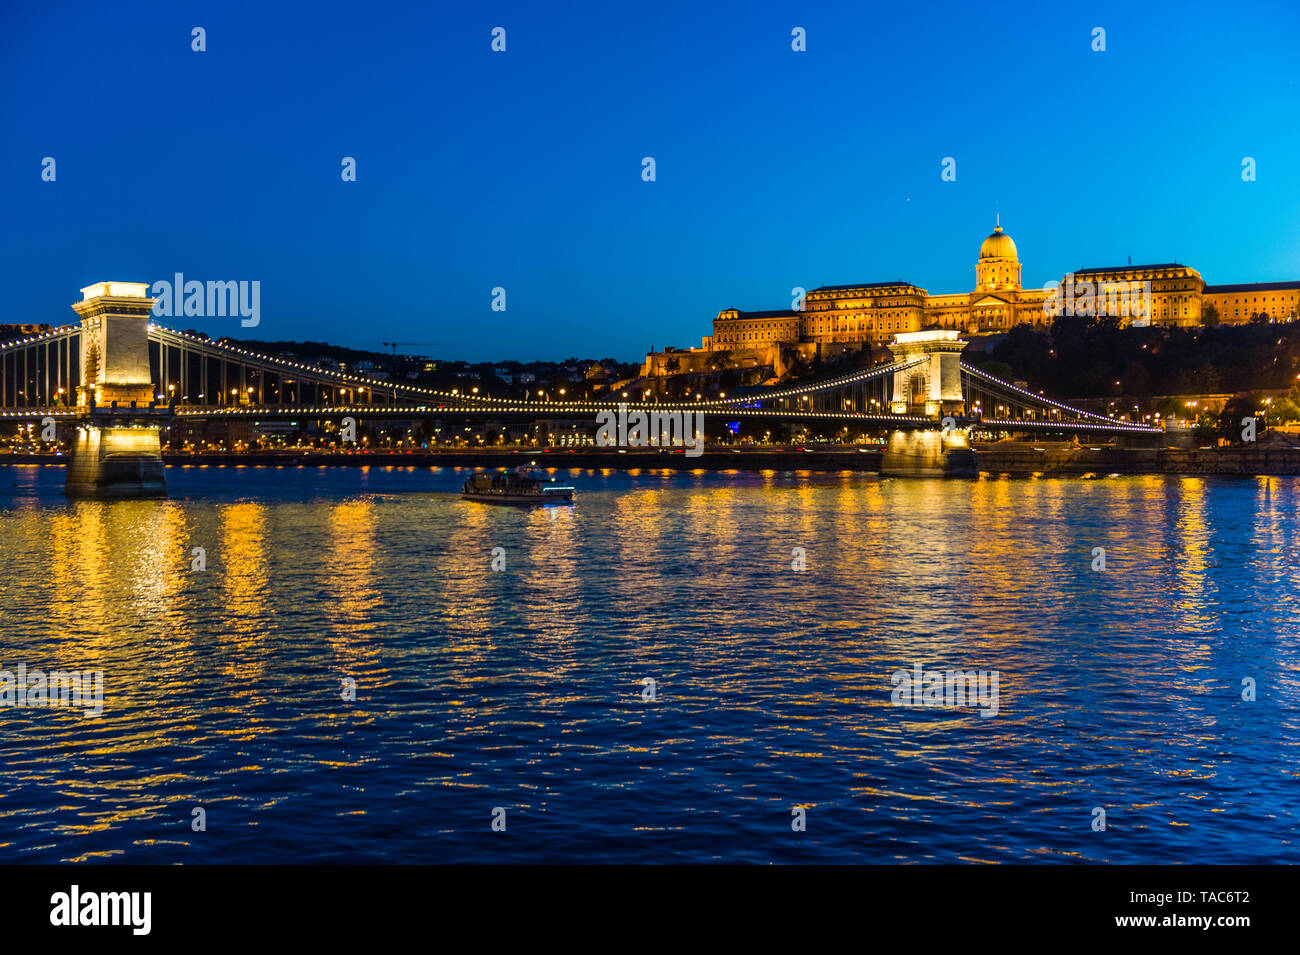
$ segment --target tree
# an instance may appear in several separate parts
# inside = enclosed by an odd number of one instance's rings
[[[1279,398],[1275,398],[1268,408],[1270,420],[1280,423],[1288,423],[1300,421],[1300,406],[1287,395]]]
[[[1257,395],[1238,395],[1228,400],[1218,417],[1218,424],[1215,430],[1216,435],[1234,443],[1241,443],[1243,425],[1242,421],[1246,418],[1256,417],[1257,410],[1263,407],[1263,399]],[[1262,435],[1264,428],[1264,419],[1260,416],[1260,420],[1257,425],[1257,435]]]
[[[1122,378],[1122,383],[1123,394],[1128,396],[1144,398],[1151,394],[1151,378],[1145,367],[1139,362],[1133,361],[1128,364]]]
[[[1016,378],[1016,373],[1012,365],[1002,361],[990,361],[980,365],[980,370],[993,377],[1008,382],[1013,382]]]
[[[1202,325],[1207,326],[1216,326],[1220,324],[1221,320],[1219,312],[1216,306],[1212,303],[1205,303],[1202,309]]]

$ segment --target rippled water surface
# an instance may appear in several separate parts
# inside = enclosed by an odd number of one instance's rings
[[[972,482],[876,481],[862,475],[560,472],[581,489],[576,507],[526,511],[465,503],[455,497],[465,470],[169,468],[169,501],[68,503],[59,468],[0,468],[0,668],[103,670],[106,706],[98,718],[65,708],[0,707],[0,857],[7,861],[111,860],[130,862],[460,861],[1205,862],[1299,861],[1299,480],[1146,478]],[[891,673],[916,666],[999,672],[999,709],[893,706]],[[192,547],[206,548],[207,570],[191,570]],[[806,832],[791,831],[793,808],[806,808]],[[494,808],[505,808],[506,832],[491,831]],[[1105,571],[1092,571],[1094,547],[1105,548]],[[347,678],[356,680],[356,702],[341,699]],[[504,550],[505,570],[492,571],[493,548]],[[1255,680],[1257,700],[1242,700],[1245,679]],[[200,806],[208,829],[191,828]]]

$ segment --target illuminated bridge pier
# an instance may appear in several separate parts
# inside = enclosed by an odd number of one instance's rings
[[[139,283],[104,282],[82,289],[83,300],[72,306],[82,319],[80,341],[80,383],[76,390],[77,429],[66,477],[66,493],[73,497],[113,498],[166,496],[166,487],[160,441],[160,428],[167,411],[156,406],[150,367],[148,327],[153,300],[147,296],[147,286]]]
[[[957,330],[932,330],[897,334],[891,349],[906,365],[894,374],[891,411],[896,414],[923,413],[927,418],[939,420],[939,429],[892,430],[882,454],[881,475],[975,478],[979,475],[975,455],[969,444],[969,428],[957,426],[957,415],[964,415],[965,403],[961,370],[961,354],[967,343],[959,339]]]

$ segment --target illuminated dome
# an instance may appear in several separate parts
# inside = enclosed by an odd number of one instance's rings
[[[992,233],[982,243],[979,254],[979,259],[1000,258],[1018,260],[1018,253],[1016,245],[1009,235],[1004,233],[999,224]]]

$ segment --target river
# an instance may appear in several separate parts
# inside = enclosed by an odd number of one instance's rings
[[[532,511],[459,501],[465,469],[169,467],[167,501],[69,502],[59,467],[0,467],[0,670],[102,672],[103,708],[0,705],[0,844],[8,861],[223,862],[1299,862],[1300,582],[1296,572],[1300,479],[1131,477],[1096,480],[877,480],[866,474],[559,471],[580,490],[576,506]],[[904,705],[896,673],[978,671],[997,705]]]

